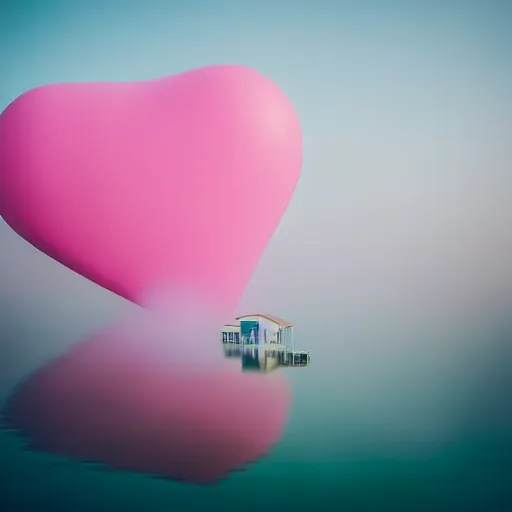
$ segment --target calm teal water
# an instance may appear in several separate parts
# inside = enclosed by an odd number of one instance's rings
[[[0,433],[0,473],[2,485],[2,511],[84,511],[291,510],[324,510],[485,511],[494,512],[511,510],[512,432],[508,426],[507,389],[500,396],[495,386],[506,385],[509,365],[494,369],[495,380],[483,379],[468,367],[469,358],[433,356],[398,345],[402,358],[390,357],[391,343],[371,352],[364,344],[346,354],[318,349],[309,367],[277,370],[285,372],[293,388],[293,401],[282,441],[263,459],[213,486],[206,487],[163,480],[136,474],[103,470],[75,461],[24,450],[23,440],[6,431]],[[484,365],[481,351],[474,347],[472,355]]]

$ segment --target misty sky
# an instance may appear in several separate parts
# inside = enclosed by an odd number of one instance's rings
[[[420,342],[431,343],[439,329],[474,331],[505,316],[512,303],[512,98],[512,4],[504,1],[457,2],[273,1],[242,2],[156,1],[135,2],[109,0],[82,2],[9,0],[0,5],[0,111],[24,91],[41,84],[64,81],[138,80],[166,75],[209,64],[228,63],[250,65],[276,82],[292,100],[301,120],[304,142],[303,172],[291,204],[246,291],[239,313],[267,310],[297,323],[296,339],[320,354],[325,346],[334,351],[353,335],[378,336],[410,336],[413,327],[429,325],[432,331]],[[10,385],[23,374],[131,306],[46,258],[0,223],[0,322],[3,337],[0,360],[17,362],[1,370],[2,382]]]

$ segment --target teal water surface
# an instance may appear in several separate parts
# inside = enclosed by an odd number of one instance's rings
[[[202,486],[159,479],[133,473],[113,471],[89,464],[25,450],[23,439],[8,431],[0,432],[0,470],[3,492],[3,511],[61,511],[268,510],[392,510],[508,511],[511,503],[512,432],[504,420],[482,420],[484,414],[490,419],[490,411],[474,407],[476,386],[469,386],[467,370],[457,372],[457,363],[441,365],[439,359],[412,358],[412,351],[403,351],[408,364],[383,359],[383,353],[370,355],[361,349],[358,357],[354,355],[333,362],[332,354],[318,350],[309,367],[274,370],[285,372],[293,390],[293,400],[283,438],[266,457],[212,486]]]

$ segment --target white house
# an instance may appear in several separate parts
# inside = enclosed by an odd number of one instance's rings
[[[225,343],[262,344],[271,344],[288,345],[293,342],[293,330],[294,324],[269,314],[252,314],[239,317],[232,323],[224,326],[222,330],[222,338]]]
[[[240,330],[241,328],[239,320],[235,319],[229,324],[225,325],[222,329],[222,339],[223,343],[233,343],[240,344]]]

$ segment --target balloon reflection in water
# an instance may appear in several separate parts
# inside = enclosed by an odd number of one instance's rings
[[[104,463],[110,468],[128,470],[204,484],[212,483],[264,455],[279,439],[287,418],[289,402],[289,388],[282,372],[267,374],[244,374],[219,351],[208,350],[203,356],[202,347],[215,346],[212,340],[185,347],[170,339],[167,331],[146,312],[137,317],[96,334],[90,339],[77,343],[70,351],[39,371],[26,381],[9,400],[5,413],[9,427],[28,435],[28,448],[83,460]]]

